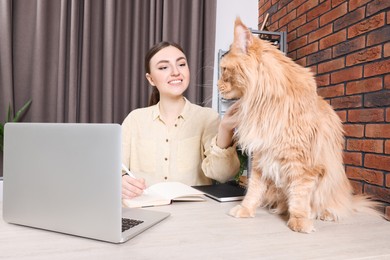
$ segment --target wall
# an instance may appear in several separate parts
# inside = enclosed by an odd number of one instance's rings
[[[238,15],[244,23],[249,27],[254,29],[258,29],[258,9],[258,0],[217,0],[216,32],[214,64],[213,96],[212,108],[217,108],[218,95],[217,86],[216,84],[218,79],[218,50],[228,50],[230,45],[233,41],[233,37],[234,21]]]
[[[344,123],[346,142],[344,157],[346,172],[356,192],[372,194],[384,202],[390,203],[390,58],[390,14],[389,10],[390,1],[370,0],[310,0],[306,1],[294,0],[259,0],[259,25],[263,22],[265,15],[269,13],[268,28],[272,31],[287,31],[288,37],[288,56],[303,66],[310,67],[316,75],[318,86],[318,93],[329,101]],[[390,216],[390,208],[386,207],[387,215]]]

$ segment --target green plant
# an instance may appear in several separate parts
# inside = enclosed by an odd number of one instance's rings
[[[21,109],[17,111],[17,112],[14,117],[11,106],[10,104],[9,106],[6,120],[4,124],[0,123],[0,150],[3,151],[4,139],[4,125],[8,122],[19,122],[21,118],[29,107],[32,102],[31,98],[30,100],[29,100],[25,103]]]

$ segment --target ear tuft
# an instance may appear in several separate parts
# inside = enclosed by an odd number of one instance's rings
[[[237,17],[235,21],[234,36],[234,44],[238,49],[239,50],[244,53],[247,53],[248,47],[252,44],[253,38],[252,34],[248,28],[244,25],[239,17]]]

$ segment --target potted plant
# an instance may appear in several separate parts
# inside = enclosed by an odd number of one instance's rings
[[[16,122],[20,121],[21,117],[23,116],[25,112],[29,107],[32,101],[31,99],[29,100],[28,100],[20,110],[13,116],[11,105],[9,105],[7,116],[6,120],[4,124],[0,123],[0,151],[3,152],[4,140],[4,127],[5,123],[10,122]]]

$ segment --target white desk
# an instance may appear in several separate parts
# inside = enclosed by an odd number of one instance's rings
[[[266,209],[259,209],[255,218],[247,219],[235,219],[226,214],[231,207],[238,203],[219,203],[212,200],[204,202],[175,202],[169,206],[156,207],[152,209],[171,212],[171,216],[162,222],[127,242],[118,245],[31,228],[9,224],[0,219],[0,259],[48,259],[52,260],[65,259],[200,259],[316,259],[352,259],[361,258],[390,259],[390,222],[382,219],[365,215],[356,215],[340,223],[333,223],[316,221],[317,232],[310,234],[301,234],[290,231],[286,225],[286,221],[279,216],[270,214]]]

